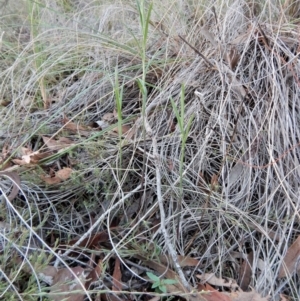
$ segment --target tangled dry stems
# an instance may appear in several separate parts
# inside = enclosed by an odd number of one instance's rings
[[[146,118],[157,143],[160,166],[160,184],[166,217],[166,231],[178,254],[192,256],[199,259],[200,265],[186,278],[193,285],[195,272],[211,272],[236,279],[236,257],[253,253],[251,286],[263,295],[270,295],[275,298],[282,292],[295,296],[299,290],[296,276],[288,280],[276,280],[280,264],[289,245],[299,234],[299,77],[298,46],[299,26],[293,23],[293,14],[284,6],[268,1],[250,6],[249,1],[224,1],[214,14],[209,3],[194,4],[172,3],[170,10],[154,0],[147,52],[147,89]],[[128,118],[134,136],[128,139],[101,132],[90,137],[71,136],[79,146],[71,153],[54,161],[45,162],[43,168],[70,165],[77,171],[71,180],[54,188],[45,186],[40,180],[41,168],[21,169],[22,195],[9,205],[2,202],[2,220],[11,225],[32,229],[41,225],[39,232],[44,240],[51,231],[61,241],[83,235],[90,229],[92,220],[99,221],[95,230],[100,231],[107,228],[115,217],[119,218],[125,230],[120,234],[111,233],[111,240],[121,257],[128,244],[147,238],[166,252],[166,242],[160,231],[144,230],[145,222],[154,223],[153,215],[158,215],[156,172],[157,161],[153,153],[153,140],[144,132],[141,108],[142,96],[136,80],[141,77],[141,57],[138,42],[141,38],[138,16],[135,6],[131,3],[94,5],[88,1],[74,5],[72,14],[64,12],[58,1],[51,1],[38,14],[48,21],[39,23],[37,35],[30,39],[31,29],[26,22],[14,32],[10,27],[2,38],[1,99],[10,103],[1,110],[1,148],[7,145],[14,151],[29,145],[34,149],[41,147],[39,135],[64,135],[61,120],[64,114],[87,126],[115,109],[114,82],[116,69],[123,89],[122,118]],[[185,123],[193,119],[184,150],[184,161],[181,167],[182,137],[170,99],[179,107],[182,85],[185,90]],[[42,84],[51,103],[48,109],[43,109]],[[201,59],[193,49],[179,38],[179,33],[208,60]],[[12,239],[12,233],[2,234],[2,245]],[[28,251],[34,236],[26,238]],[[180,188],[180,170],[183,170],[183,180]],[[121,199],[125,199],[120,206],[113,207]],[[39,248],[47,248],[45,242],[41,242]],[[20,241],[6,247],[14,248]],[[132,193],[137,187],[141,187],[138,193]]]

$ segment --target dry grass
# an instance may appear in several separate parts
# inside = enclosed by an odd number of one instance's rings
[[[68,137],[74,141],[74,147],[31,166],[19,166],[17,171],[21,178],[21,193],[10,202],[2,196],[0,219],[8,226],[1,233],[1,288],[14,300],[34,300],[46,290],[37,275],[25,276],[21,268],[13,263],[15,257],[21,257],[24,264],[30,262],[34,271],[33,259],[42,251],[43,257],[65,266],[87,265],[89,252],[85,250],[77,257],[54,253],[54,244],[64,244],[87,233],[108,230],[111,247],[101,250],[107,269],[107,280],[110,274],[109,259],[117,252],[127,270],[136,271],[128,260],[132,252],[149,256],[150,245],[162,253],[170,252],[170,243],[178,254],[199,259],[199,266],[183,273],[190,286],[196,285],[195,275],[204,272],[238,280],[239,267],[243,258],[253,251],[252,271],[250,285],[262,295],[277,301],[282,292],[297,300],[300,295],[298,275],[278,280],[277,276],[284,253],[299,234],[300,87],[299,42],[299,13],[292,1],[218,1],[213,11],[211,1],[153,1],[153,9],[150,19],[146,53],[142,52],[144,38],[135,1],[45,0],[39,5],[29,0],[25,4],[20,1],[7,1],[1,10],[0,95],[0,149],[8,149],[7,162],[20,157],[22,147],[29,147],[35,151],[44,146],[41,136]],[[117,105],[116,86],[122,93],[122,118],[116,118],[115,125],[126,123],[131,127],[130,137],[93,127],[106,114],[113,112]],[[40,176],[67,166],[73,169],[72,177],[61,185],[45,185]],[[172,98],[179,109],[183,86],[185,91],[182,121],[185,126],[192,120],[184,146],[182,142],[184,134],[171,103]],[[64,116],[81,125],[92,127],[90,136],[67,132],[62,121]],[[162,203],[164,208],[165,224],[163,234],[156,226],[162,215]],[[0,189],[7,193],[11,181],[3,176]],[[109,291],[110,287],[105,281],[93,286]],[[196,48],[205,58],[198,55],[179,35]],[[146,90],[143,94],[137,80],[142,81]],[[116,230],[109,227],[117,221],[120,227]],[[164,233],[168,234],[169,244],[166,244]],[[140,273],[136,279],[145,277]],[[142,285],[135,290],[142,291]]]

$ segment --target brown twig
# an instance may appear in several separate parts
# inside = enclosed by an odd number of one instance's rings
[[[181,39],[190,47],[203,59],[204,59],[207,64],[211,67],[213,67],[213,64],[200,52],[193,46],[188,42],[180,35],[178,35],[180,39]]]
[[[262,29],[259,23],[258,22],[258,26],[259,30],[261,33],[264,39],[267,46],[269,46],[269,44],[268,39],[266,35]]]

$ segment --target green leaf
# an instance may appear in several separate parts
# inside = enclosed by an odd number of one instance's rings
[[[167,293],[167,289],[166,286],[162,285],[160,285],[159,288],[160,291],[164,293]]]
[[[177,280],[171,279],[166,279],[161,282],[166,285],[171,285],[176,284],[179,282]]]
[[[146,273],[149,278],[154,282],[159,282],[160,284],[160,278],[152,273],[150,272],[148,272]]]
[[[159,282],[154,282],[151,287],[152,288],[154,289],[160,286],[162,284]]]

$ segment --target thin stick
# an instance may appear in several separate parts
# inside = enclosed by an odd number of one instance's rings
[[[189,292],[193,291],[192,290],[187,280],[186,279],[182,269],[179,263],[175,248],[171,242],[169,235],[167,232],[165,224],[166,224],[165,219],[165,213],[163,203],[163,199],[161,189],[161,182],[160,165],[160,161],[159,157],[156,137],[153,134],[150,125],[145,117],[145,128],[148,135],[152,138],[153,144],[153,154],[155,158],[156,174],[156,178],[157,188],[156,188],[158,204],[159,204],[160,216],[161,223],[160,228],[164,237],[166,245],[168,249],[169,254],[173,260],[174,266],[184,288]]]
[[[178,35],[180,39],[181,39],[190,47],[202,58],[204,59],[206,63],[212,67],[213,67],[213,64],[200,52],[193,46],[188,42],[180,35]]]

